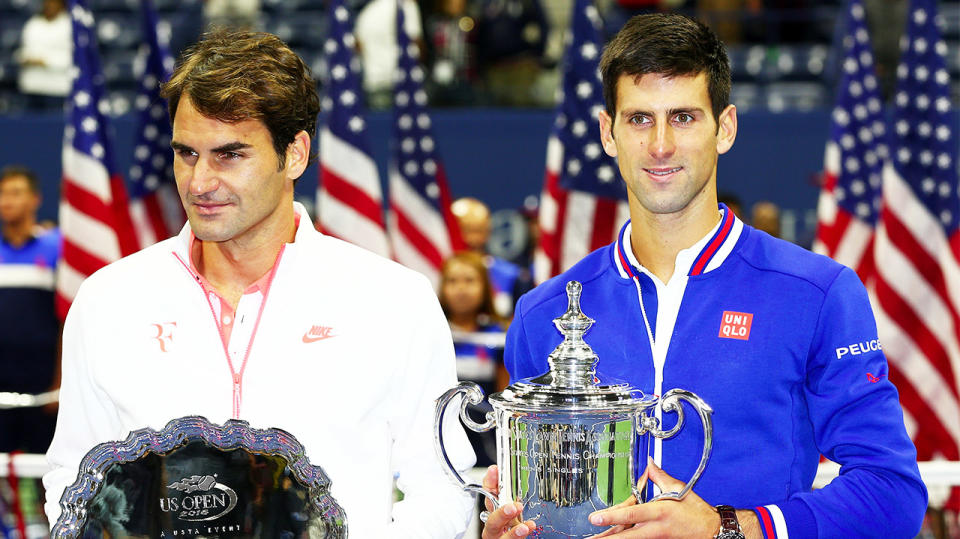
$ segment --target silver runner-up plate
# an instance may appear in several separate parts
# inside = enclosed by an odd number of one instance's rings
[[[54,538],[311,538],[338,539],[347,537],[347,515],[330,494],[331,481],[321,467],[310,464],[302,446],[293,435],[283,430],[251,428],[246,421],[230,420],[223,425],[215,425],[199,415],[171,420],[161,431],[145,428],[131,432],[125,441],[101,443],[86,454],[80,465],[77,480],[63,492],[60,502],[62,513],[52,531]]]

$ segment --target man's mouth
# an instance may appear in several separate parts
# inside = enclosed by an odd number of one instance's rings
[[[222,208],[229,204],[225,202],[194,202],[193,205],[200,214],[206,214],[215,213]]]
[[[672,167],[670,168],[645,168],[644,170],[648,173],[654,176],[667,176],[676,172],[680,171],[683,167]]]

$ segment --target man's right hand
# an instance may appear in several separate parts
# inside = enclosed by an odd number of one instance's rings
[[[501,539],[527,537],[535,528],[535,523],[531,521],[522,522],[522,505],[515,502],[503,505],[494,512],[491,500],[486,499],[486,508],[490,512],[483,530],[482,539]],[[499,495],[498,476],[498,469],[496,465],[490,465],[483,479],[483,487],[495,495]]]

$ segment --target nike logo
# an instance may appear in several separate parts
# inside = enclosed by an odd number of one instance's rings
[[[302,336],[302,342],[306,343],[310,343],[337,336],[332,334],[332,328],[325,326],[313,326]]]

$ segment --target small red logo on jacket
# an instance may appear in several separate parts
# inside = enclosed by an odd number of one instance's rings
[[[746,313],[730,311],[724,311],[718,336],[722,338],[728,338],[748,341],[751,329],[753,313]]]
[[[317,326],[315,325],[303,335],[302,340],[305,343],[310,343],[329,338],[334,337],[331,327],[323,326]]]
[[[173,343],[173,332],[177,326],[177,322],[167,322],[163,323],[155,323],[150,325],[156,329],[156,334],[152,338],[158,340],[160,351],[165,353],[168,352],[168,347]]]

